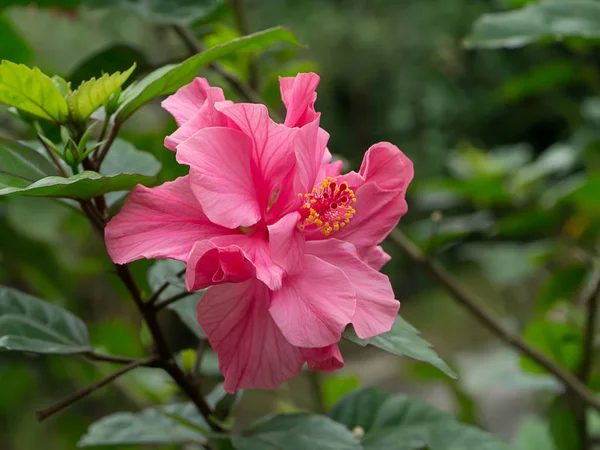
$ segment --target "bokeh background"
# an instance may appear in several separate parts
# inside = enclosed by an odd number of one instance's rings
[[[409,211],[399,226],[506,320],[506,325],[524,333],[525,337],[565,367],[576,364],[581,316],[575,298],[584,281],[595,246],[600,208],[600,134],[600,54],[595,40],[569,39],[510,49],[469,49],[463,44],[475,20],[484,13],[522,6],[527,0],[246,0],[242,28],[251,32],[281,24],[293,31],[304,47],[276,46],[258,55],[238,54],[221,61],[226,70],[254,83],[268,106],[281,113],[277,77],[315,70],[321,77],[316,108],[322,112],[322,125],[331,135],[329,150],[356,170],[369,146],[381,140],[396,143],[415,163],[415,178],[408,192]],[[383,270],[391,279],[404,315],[460,374],[459,381],[451,381],[435,369],[377,351],[345,344],[346,368],[332,376],[301,376],[273,392],[246,392],[235,414],[240,425],[269,411],[327,408],[338,392],[369,384],[418,396],[512,441],[526,427],[545,427],[534,418],[545,412],[559,388],[554,381],[496,340],[388,242],[384,246],[394,259]],[[45,73],[61,75],[75,84],[84,79],[137,65],[136,75],[189,55],[171,25],[173,17],[188,23],[206,48],[240,35],[240,24],[225,1],[48,0],[40,2],[0,0],[0,58],[40,67]],[[111,269],[111,264],[84,218],[58,202],[32,198],[0,199],[0,283],[26,290],[71,310],[89,323],[92,342],[110,352],[133,357],[143,355],[148,340],[137,313]],[[140,369],[40,425],[35,421],[33,412],[100,378],[111,369],[73,357],[39,357],[0,353],[0,448],[8,450],[71,449],[92,421],[117,410],[132,411],[167,400],[176,388],[157,371]],[[175,130],[175,122],[155,103],[140,110],[123,130],[123,137],[161,162],[160,180],[170,180],[185,172],[163,146],[164,136]],[[173,347],[183,349],[196,346],[192,335],[170,311],[163,318]],[[32,140],[34,134],[0,108],[0,136]],[[209,71],[200,74],[225,89],[228,98],[240,100],[223,79]],[[209,354],[204,369],[207,379],[218,377],[215,358]],[[135,272],[142,284],[151,262],[135,263]],[[600,382],[597,372],[591,384]]]

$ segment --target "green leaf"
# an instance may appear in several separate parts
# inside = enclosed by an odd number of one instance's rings
[[[208,430],[208,426],[192,403],[178,403],[159,407],[148,408],[136,413],[118,413],[107,416],[92,424],[85,435],[81,439],[78,444],[79,447],[108,445],[163,444],[184,444],[192,442],[201,444],[206,442],[205,435],[196,429],[183,424],[188,422],[199,428]],[[175,420],[175,416],[183,420]]]
[[[130,190],[138,184],[142,184],[146,186],[152,186],[156,184],[156,178],[142,175],[120,174],[105,176],[89,171],[86,171],[68,178],[53,176],[41,179],[31,184],[25,183],[18,187],[3,184],[0,177],[0,196],[9,195],[20,195],[44,197],[82,198],[92,198],[109,192],[116,191]]]
[[[361,384],[359,377],[354,375],[346,376],[337,375],[328,377],[322,384],[321,386],[323,401],[326,410],[328,410],[341,398],[345,395],[359,388]]]
[[[4,60],[0,65],[0,102],[14,107],[43,119],[62,124],[68,118],[68,105],[51,78],[44,74],[37,68],[32,69],[22,64],[17,64]]]
[[[116,92],[125,82],[134,70],[136,66],[134,65],[124,72],[117,72],[110,75],[106,73],[98,79],[94,78],[83,82],[69,97],[69,107],[72,118],[76,121],[83,122],[87,120],[92,113],[106,102],[112,94]]]
[[[564,395],[555,399],[548,410],[550,431],[556,450],[570,450],[582,448],[582,445],[579,430],[579,426],[573,410],[569,405],[569,399]]]
[[[433,365],[452,378],[456,378],[456,374],[452,370],[435,352],[430,344],[419,336],[419,331],[398,315],[392,328],[389,332],[367,339],[360,339],[356,334],[352,328],[347,328],[343,335],[344,338],[349,340],[362,346],[371,345],[396,355],[401,356],[406,356]]]
[[[568,302],[574,297],[583,285],[588,273],[588,268],[584,263],[579,263],[555,270],[544,283],[539,290],[536,301],[536,308],[538,312],[542,314],[548,312],[557,302]]]
[[[524,333],[524,339],[530,344],[547,355],[557,364],[567,369],[574,369],[578,365],[581,354],[581,331],[575,327],[569,324],[556,322],[552,322],[541,319],[530,323]],[[523,357],[521,363],[523,368],[533,373],[546,373],[546,370],[539,366],[528,358]]]
[[[600,3],[595,1],[577,0],[568,1],[560,0],[548,0],[529,5],[519,10],[482,15],[475,23],[471,35],[465,40],[465,45],[470,48],[511,48],[520,47],[545,38],[551,38],[555,40],[561,40],[565,37],[572,37],[593,38],[600,37]]]
[[[21,187],[25,187],[31,183],[48,176],[59,175],[58,171],[47,159],[32,148],[18,142],[12,141],[4,138],[0,138],[0,187],[8,186]]]
[[[34,55],[33,51],[29,45],[20,35],[11,24],[9,20],[4,17],[0,17],[0,36],[3,36],[0,40],[0,60],[6,59],[18,63],[27,63],[31,61]]]
[[[84,0],[87,6],[98,8],[121,8],[135,11],[141,16],[155,23],[162,24],[175,24],[188,25],[209,15],[224,3],[224,0]]]
[[[179,261],[164,259],[155,263],[148,272],[148,281],[151,288],[156,291],[168,280],[171,285],[160,295],[159,300],[163,300],[186,290],[184,278],[176,277],[178,273],[185,268],[185,264]],[[169,305],[168,308],[174,311],[185,325],[199,338],[206,338],[205,333],[197,322],[196,307],[204,291],[202,290]]]
[[[156,70],[137,83],[132,85],[123,92],[121,98],[122,103],[116,115],[116,122],[121,123],[128,119],[137,109],[158,96],[172,93],[187,83],[191,82],[201,68],[222,57],[235,52],[261,50],[276,42],[286,42],[297,44],[296,39],[292,33],[282,27],[276,27],[246,36],[221,45],[216,46],[189,58],[181,63],[168,65]]]
[[[86,326],[81,320],[69,312],[54,306],[32,296],[11,288],[0,286],[0,348],[11,350],[39,353],[70,354],[82,353],[91,350]]]
[[[151,153],[137,149],[133,144],[128,141],[117,138],[112,145],[110,150],[101,167],[100,173],[104,175],[129,174],[136,174],[150,176],[156,176],[161,168],[161,164]]]
[[[374,388],[368,388],[353,392],[340,400],[331,410],[330,417],[345,424],[349,429],[362,428],[365,434],[362,443],[364,450],[394,449],[405,450],[421,450],[425,448],[432,450],[508,450],[507,446],[497,438],[484,432],[458,422],[450,415],[439,411],[422,400],[410,398],[400,395],[391,395]]]
[[[299,414],[291,414],[270,416],[246,428],[239,433],[232,436],[233,446],[238,450],[278,450],[282,449],[291,450],[361,450],[362,448],[358,440],[348,429],[326,417],[313,414],[301,413]]]
[[[517,430],[513,445],[513,450],[555,450],[548,424],[534,416],[529,416],[522,420]]]

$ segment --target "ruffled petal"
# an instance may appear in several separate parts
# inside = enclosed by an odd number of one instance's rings
[[[186,281],[188,290],[193,291],[217,284],[228,282],[240,282],[254,276],[273,290],[281,289],[284,270],[271,259],[271,254],[266,236],[259,234],[253,235],[235,234],[237,235],[222,236],[209,240],[198,242],[191,251],[187,262]]]
[[[375,336],[386,332],[390,330],[395,320],[401,304],[396,300],[388,277],[370,267],[359,259],[357,252],[352,244],[335,239],[307,242],[306,252],[334,265],[343,271],[351,283],[356,295],[356,307],[352,322],[357,335],[363,339]]]
[[[337,343],[329,346],[321,348],[302,348],[300,349],[303,356],[307,361],[307,365],[310,370],[317,370],[325,372],[332,372],[344,367],[344,361],[338,346]]]
[[[243,132],[227,128],[217,127],[203,129],[178,146],[177,161],[190,166],[190,186],[206,215],[213,222],[228,228],[247,227],[254,225],[261,219],[261,209],[257,199],[257,186],[253,175],[252,142]]]
[[[359,251],[359,255],[360,259],[374,269],[378,271],[388,262],[391,260],[391,256],[385,252],[381,246],[374,246],[370,247],[366,247]]]
[[[268,226],[270,252],[273,260],[277,264],[287,272],[294,272],[302,262],[304,254],[304,238],[302,234],[296,226],[300,218],[300,213],[294,212],[285,216],[273,225]]]
[[[299,349],[287,341],[268,313],[269,301],[269,290],[262,282],[252,279],[241,283],[220,285],[209,288],[200,301],[197,309],[198,321],[205,332],[212,347],[218,355],[219,367],[225,378],[224,389],[231,394],[238,389],[274,389],[287,379],[297,376],[301,371],[304,360]]]
[[[272,207],[281,190],[282,182],[286,179],[291,179],[292,172],[295,166],[294,138],[298,130],[277,124],[269,118],[268,111],[264,105],[252,104],[236,104],[228,106],[218,102],[215,107],[229,118],[241,131],[249,137],[253,145],[253,161],[257,169],[255,178],[261,210],[266,211]]]
[[[160,105],[173,116],[179,126],[191,119],[203,105],[207,98],[207,93],[211,89],[221,89],[219,88],[211,88],[207,80],[203,78],[195,78],[192,82],[182,87],[174,94],[166,98]]]
[[[107,250],[113,261],[119,264],[123,264],[142,258],[170,258],[185,261],[195,242],[229,233],[230,231],[209,221],[190,189],[188,176],[185,176],[152,189],[139,185],[132,190],[121,210],[106,226],[105,235]]]
[[[287,110],[286,118],[284,125],[288,127],[301,127],[315,120],[317,116],[314,108],[314,104],[317,98],[316,89],[321,79],[316,73],[300,73],[294,77],[279,77],[281,96]]]
[[[269,312],[288,341],[293,345],[310,348],[325,347],[338,342],[345,327],[352,319],[356,305],[355,294],[350,282],[343,272],[333,265],[311,255],[305,255],[303,262],[297,273],[287,275],[281,289],[273,293]]]

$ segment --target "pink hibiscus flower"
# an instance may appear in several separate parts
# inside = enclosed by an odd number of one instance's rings
[[[163,102],[163,106],[174,116],[180,128],[165,140],[165,146],[177,152],[177,161],[190,167],[189,175],[155,188],[135,187],[123,207],[105,228],[108,253],[119,265],[141,258],[172,258],[186,262],[186,285],[190,291],[209,287],[198,304],[198,319],[218,357],[227,392],[241,388],[274,388],[299,373],[305,362],[311,370],[332,371],[344,366],[338,343],[346,326],[352,324],[359,338],[368,338],[390,330],[399,309],[388,278],[378,271],[390,257],[378,246],[406,212],[405,191],[414,174],[411,161],[391,143],[377,143],[366,152],[360,171],[341,175],[341,162],[332,162],[327,146],[328,134],[319,127],[320,114],[314,111],[318,75],[302,74],[292,78],[281,78],[281,94],[287,110],[285,124],[272,122],[264,105],[226,102],[220,89],[209,86],[205,79],[197,79]]]

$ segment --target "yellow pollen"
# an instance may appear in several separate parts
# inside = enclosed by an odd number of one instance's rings
[[[339,183],[337,178],[328,177],[309,192],[311,193],[298,194],[298,197],[303,199],[300,210],[301,218],[298,224],[298,228],[303,231],[307,229],[306,227],[313,225],[317,227],[323,235],[328,236],[332,233],[346,226],[357,212],[350,204],[356,202],[354,191],[348,185],[346,181]]]

